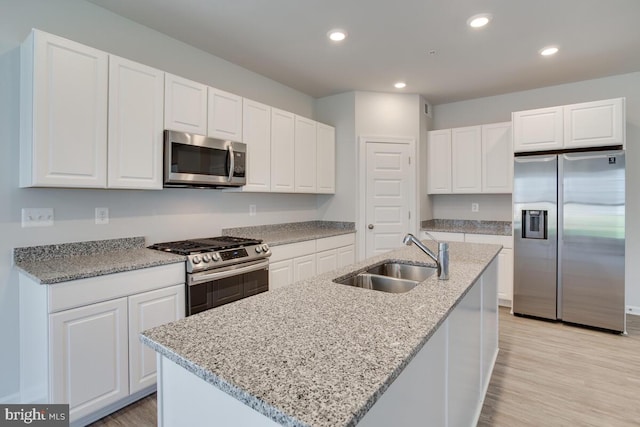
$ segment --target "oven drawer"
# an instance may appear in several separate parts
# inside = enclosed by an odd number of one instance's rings
[[[188,280],[186,300],[186,315],[191,315],[269,290],[269,278],[268,261],[261,261],[256,263],[241,264],[218,272],[204,272],[189,275]]]

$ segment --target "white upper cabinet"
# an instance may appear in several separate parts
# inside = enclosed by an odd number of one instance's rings
[[[625,145],[625,98],[612,99],[564,106],[564,148],[571,148],[618,145]]]
[[[428,132],[428,194],[438,194],[509,193],[512,191],[513,167],[513,154],[510,122],[432,131]]]
[[[244,141],[247,145],[247,182],[242,191],[271,192],[271,107],[248,99],[244,99],[243,106],[243,129]]]
[[[317,193],[331,194],[335,194],[335,143],[335,128],[318,122],[317,127],[317,152],[316,156],[317,172],[317,177],[316,181],[317,187]]]
[[[428,131],[427,151],[428,161],[428,180],[427,185],[429,194],[447,194],[452,192],[451,177],[451,170],[452,166],[451,161],[451,129]]]
[[[482,126],[482,191],[486,193],[511,193],[513,184],[513,149],[512,147],[511,122],[490,124]]]
[[[481,130],[481,126],[469,126],[471,127],[456,128],[451,130],[452,162],[452,189],[453,193],[478,193],[482,191],[482,180],[481,161],[482,155]]]
[[[164,121],[166,129],[193,133],[201,135],[207,135],[207,86],[178,76],[172,75],[167,73],[165,76],[165,119]]]
[[[106,188],[107,123],[108,54],[72,41],[36,30],[33,30],[21,47],[21,84],[20,187],[71,187]]]
[[[563,112],[562,107],[553,107],[517,112],[512,113],[514,148],[514,152],[554,150],[562,148],[563,144]]]
[[[294,168],[295,156],[294,152],[295,148],[295,115],[286,111],[272,108],[271,149],[271,192],[294,192]]]
[[[164,73],[159,70],[112,55],[109,60],[108,147],[108,188],[145,189],[162,189],[163,129]]]
[[[513,127],[513,143],[515,152],[542,151],[600,146],[626,145],[625,130],[625,98],[620,98],[517,112],[512,113]]]
[[[312,193],[316,193],[316,156],[317,134],[317,122],[300,116],[295,116],[295,180],[295,192]]]
[[[243,142],[243,98],[237,95],[220,90],[212,87],[208,87],[208,117],[207,134],[209,137],[240,142]]]

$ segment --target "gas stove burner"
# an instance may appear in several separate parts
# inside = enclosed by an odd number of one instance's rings
[[[252,262],[272,256],[269,246],[258,239],[253,239],[230,236],[219,236],[217,237],[203,238],[161,243],[149,246],[149,248],[186,256],[187,260],[186,268],[188,273],[193,273],[245,262]]]
[[[202,253],[236,248],[253,245],[259,245],[263,240],[243,238],[230,236],[221,236],[216,237],[159,243],[152,245],[149,248],[173,253],[181,255],[190,255]]]

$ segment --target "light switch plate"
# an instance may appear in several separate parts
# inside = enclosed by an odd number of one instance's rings
[[[22,208],[22,219],[21,224],[23,228],[32,227],[48,227],[54,225],[54,213],[53,208]]]
[[[472,203],[471,206],[471,211],[474,212],[478,212],[479,210],[479,203]]]

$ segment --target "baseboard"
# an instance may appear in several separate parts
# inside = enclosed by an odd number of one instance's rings
[[[99,410],[79,419],[75,420],[70,423],[70,427],[79,427],[86,426],[119,410],[151,394],[156,391],[156,385],[154,385],[146,388],[116,402],[106,407]]]
[[[511,308],[512,306],[512,301],[509,299],[498,298],[498,305],[502,307],[507,307]]]
[[[640,306],[626,306],[626,313],[628,314],[640,316]]]
[[[16,393],[15,393],[3,396],[0,396],[0,404],[16,404],[21,403],[20,400],[20,393],[18,392]]]

